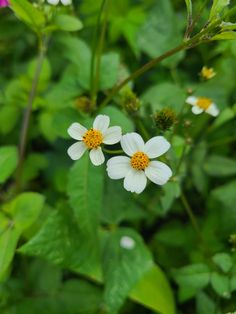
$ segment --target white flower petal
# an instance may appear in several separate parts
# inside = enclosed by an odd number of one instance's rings
[[[124,151],[127,155],[131,156],[138,151],[143,151],[144,147],[144,142],[142,138],[138,133],[132,132],[133,133],[128,133],[121,138],[121,146]]]
[[[66,6],[66,5],[70,5],[72,2],[72,0],[61,0],[61,3]]]
[[[145,188],[147,183],[147,179],[145,174],[144,171],[140,170],[136,170],[131,168],[125,177],[124,182],[124,187],[127,191],[134,192],[138,194],[140,194]]]
[[[110,158],[107,163],[107,168],[108,176],[112,179],[119,179],[124,178],[129,170],[131,169],[130,158],[126,156],[118,156]]]
[[[188,98],[187,96],[186,103],[192,105],[193,105],[193,106],[197,104],[198,98],[194,96],[189,96]]]
[[[48,3],[52,5],[57,5],[59,2],[59,0],[47,0]]]
[[[201,114],[204,110],[196,105],[197,106],[193,106],[192,108],[192,112],[196,115]]]
[[[206,111],[207,113],[215,117],[218,116],[219,112],[220,112],[218,108],[215,103],[212,103]]]
[[[97,147],[99,148],[93,148],[90,152],[89,154],[91,162],[96,166],[98,166],[104,163],[105,159],[104,155],[102,151],[101,147]]]
[[[146,153],[147,154],[149,158],[154,158],[158,157],[162,155],[169,150],[170,146],[170,143],[162,136],[157,136],[152,138],[147,142],[146,143],[144,147],[144,153]]]
[[[105,115],[98,115],[95,119],[93,123],[93,128],[96,130],[98,130],[102,132],[103,133],[107,130],[110,122],[110,120],[109,116]]]
[[[120,245],[122,248],[130,250],[134,248],[136,244],[134,240],[135,239],[130,238],[132,237],[126,236],[122,236],[120,240]]]
[[[165,164],[159,161],[152,161],[148,164],[150,165],[145,169],[145,173],[146,175],[149,179],[150,180],[156,184],[161,185],[165,184],[169,179],[172,175],[172,172],[170,168]]]
[[[75,123],[71,124],[67,131],[70,136],[74,139],[78,140],[82,140],[83,136],[87,131],[87,129],[85,127],[78,123]]]
[[[86,145],[82,142],[76,142],[76,143],[70,146],[67,151],[68,154],[72,160],[77,160],[81,158],[84,153],[87,149]]]
[[[122,132],[120,127],[118,126],[114,126],[109,128],[104,132],[103,137],[103,143],[110,145],[117,143],[121,140]]]

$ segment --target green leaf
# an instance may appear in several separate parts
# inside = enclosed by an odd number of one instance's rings
[[[151,268],[153,264],[151,256],[139,235],[130,229],[120,229],[110,233],[104,246],[103,261],[103,269],[105,284],[105,293],[104,297],[109,313],[116,314],[130,292],[139,281],[145,273],[147,271]],[[121,239],[125,236],[131,238],[134,242],[134,246],[132,249],[121,247]]]
[[[212,125],[210,126],[210,130],[211,132],[215,130],[223,125],[234,118],[235,116],[235,112],[234,108],[225,108],[220,114],[214,121]]]
[[[236,38],[236,32],[232,31],[227,31],[220,33],[215,35],[215,36],[212,37],[212,40],[235,40]]]
[[[39,31],[45,23],[45,18],[42,12],[40,11],[36,8],[30,3],[26,0],[20,0],[22,1],[14,0],[10,0],[11,7],[18,18],[24,22],[31,27],[34,31]]]
[[[200,292],[197,296],[196,303],[197,301],[196,307],[197,305],[197,314],[215,314],[216,312],[216,305],[214,301],[205,293],[204,292]]]
[[[68,183],[68,187],[67,189],[70,203],[74,211],[77,220],[80,227],[81,231],[92,237],[96,239],[98,227],[102,204],[103,192],[104,176],[103,171],[104,173],[103,167],[97,167],[91,164],[88,153],[86,153],[80,160],[76,161],[70,170],[69,174]]]
[[[222,275],[216,272],[213,272],[211,275],[211,283],[212,287],[218,295],[224,298],[229,299],[231,295],[230,292],[230,283],[229,279],[226,275]]]
[[[174,84],[167,82],[168,83],[163,83],[149,87],[142,96],[142,99],[144,103],[152,104],[151,105],[153,111],[160,110],[166,107],[170,107],[176,111],[176,112],[180,112],[182,108],[185,103],[186,96],[184,90],[178,86]]]
[[[131,299],[140,303],[148,308],[163,314],[175,314],[175,305],[173,295],[171,289],[167,280],[163,272],[157,265],[153,265],[151,269],[145,273],[141,279],[133,289],[130,294]]]
[[[99,245],[98,238],[95,242],[91,242],[89,237],[81,232],[70,209],[66,207],[66,209],[61,209],[52,213],[43,225],[39,232],[28,242],[19,249],[19,252],[28,255],[37,256],[45,259],[55,264],[75,270],[89,272],[95,269],[94,264],[95,260],[97,263],[97,248]]]
[[[0,282],[2,276],[7,269],[13,257],[20,234],[19,230],[14,227],[14,223],[9,221],[9,225],[6,230],[3,230],[0,235]]]
[[[101,60],[100,69],[100,73],[99,86],[100,90],[104,90],[112,87],[117,83],[118,77],[118,73],[120,61],[119,55],[116,53],[112,52],[102,56]]]
[[[212,20],[216,19],[220,17],[220,15],[225,8],[229,5],[230,1],[228,0],[213,0],[213,4],[210,11],[210,20]]]
[[[17,229],[22,231],[26,229],[35,222],[39,215],[43,207],[44,203],[44,198],[41,194],[33,192],[25,192],[16,197],[11,203],[6,205],[6,210],[12,217],[14,221],[14,225]]]
[[[17,153],[17,148],[13,146],[3,146],[5,147],[0,147],[0,184],[5,182],[10,176],[14,171],[17,165],[18,154]]]
[[[232,159],[226,157],[215,155],[210,155],[204,162],[204,169],[208,175],[215,177],[220,176],[230,176],[236,174],[236,161]]]
[[[173,272],[174,278],[180,287],[180,296],[182,301],[187,300],[195,295],[202,289],[207,286],[210,280],[210,271],[207,265],[203,264],[193,264],[181,268]]]
[[[64,14],[61,14],[56,16],[53,22],[54,22],[58,29],[65,31],[77,31],[83,28],[83,25],[81,21],[77,18],[76,17]]]
[[[101,110],[101,113],[108,115],[110,118],[111,125],[114,126],[118,125],[121,127],[122,131],[122,133],[125,133],[134,131],[134,124],[132,120],[123,112],[117,108],[112,106],[108,106]]]
[[[233,265],[233,261],[230,255],[226,253],[218,253],[214,255],[213,258],[212,257],[214,263],[221,268],[222,271],[226,273],[229,272]]]

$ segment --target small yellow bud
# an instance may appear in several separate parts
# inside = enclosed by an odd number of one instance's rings
[[[216,75],[216,73],[213,68],[209,68],[205,66],[204,65],[200,73],[200,74],[203,79],[208,80],[212,78]]]

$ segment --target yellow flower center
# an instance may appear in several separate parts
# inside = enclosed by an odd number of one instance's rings
[[[197,106],[204,110],[207,110],[212,103],[212,100],[208,98],[201,97],[199,98],[198,98],[197,102]]]
[[[149,159],[147,155],[145,153],[141,152],[137,152],[132,156],[131,161],[131,165],[134,169],[139,170],[143,170],[147,167],[149,163]]]
[[[87,131],[83,137],[83,141],[89,149],[91,149],[96,148],[100,146],[103,140],[103,136],[101,132],[92,128],[91,129]]]

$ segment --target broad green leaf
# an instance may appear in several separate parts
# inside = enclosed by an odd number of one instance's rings
[[[101,307],[102,299],[102,292],[100,288],[84,280],[80,279],[78,280],[74,279],[70,279],[61,284],[59,288],[55,291],[51,291],[47,293],[40,291],[31,291],[32,294],[38,296],[31,298],[24,296],[18,300],[17,304],[14,302],[8,306],[7,310],[7,314],[15,314],[13,313],[22,314],[44,314],[48,313],[53,314],[64,313],[91,314],[95,314],[99,313]],[[41,275],[41,272],[38,273]]]
[[[233,159],[228,158],[226,157],[215,155],[210,155],[204,162],[204,169],[208,175],[215,177],[220,176],[218,177],[225,176],[230,176],[236,174],[236,161]]]
[[[14,226],[19,230],[22,231],[26,229],[35,222],[41,211],[44,204],[44,198],[41,194],[33,192],[25,192],[16,197],[11,203],[6,205],[6,210],[12,218],[14,222]]]
[[[216,272],[213,272],[211,275],[211,283],[212,287],[218,295],[224,298],[229,299],[230,297],[230,284],[229,277],[226,276]]]
[[[58,27],[58,29],[65,31],[77,31],[83,28],[83,25],[81,21],[77,18],[76,17],[64,14],[59,14],[61,15],[57,15],[53,21],[56,26]]]
[[[181,268],[173,272],[174,278],[176,282],[177,282],[180,288],[179,294],[181,299],[184,301],[192,297],[197,294],[200,290],[207,286],[210,280],[210,271],[207,265],[203,264],[193,264]]]
[[[231,210],[236,206],[234,206],[236,202],[236,192],[235,194],[236,186],[236,180],[234,180],[232,181],[227,183],[223,185],[218,187],[212,191],[212,196],[219,201],[226,207],[230,208]]]
[[[81,271],[81,268],[87,272],[94,270],[94,262],[97,257],[97,248],[99,244],[98,238],[95,242],[91,242],[89,237],[85,234],[82,234],[70,209],[66,208],[52,213],[43,225],[39,232],[28,242],[19,249],[20,252],[27,255],[37,256],[45,259],[55,264],[70,268],[74,270]]]
[[[0,147],[0,184],[3,183],[8,179],[15,169],[17,165],[17,158],[18,160],[17,152],[17,148],[13,146],[2,146],[4,147]]]
[[[18,18],[24,22],[31,27],[34,31],[39,31],[45,23],[45,18],[42,12],[38,9],[34,7],[31,3],[26,0],[19,0],[21,1],[15,0],[10,0],[11,7]]]
[[[157,265],[153,265],[151,269],[147,271],[141,279],[133,289],[130,294],[131,299],[155,311],[159,312],[163,314],[175,314],[175,305],[173,295],[171,289],[167,280],[163,272]]]
[[[122,133],[125,133],[134,131],[134,124],[132,120],[128,117],[126,113],[123,112],[117,108],[112,106],[108,106],[101,110],[101,113],[108,115],[110,118],[110,123],[112,126],[116,126],[117,125],[121,127],[122,131]]]
[[[114,52],[110,52],[110,53],[103,55],[101,59],[100,70],[99,89],[104,90],[113,87],[117,82],[118,78],[119,64],[120,63],[119,56],[118,54]]]
[[[156,4],[151,10],[144,24],[141,28],[138,33],[138,45],[141,51],[145,52],[149,57],[154,58],[160,55],[173,48],[181,43],[183,39],[183,35],[182,33],[186,23],[183,19],[179,19],[175,12],[173,8],[172,1],[168,0],[159,0]],[[169,67],[173,67],[178,64],[184,55],[183,51],[180,52],[163,61],[163,64]]]
[[[72,207],[79,226],[82,232],[96,239],[99,222],[101,212],[103,193],[104,176],[103,171],[104,173],[103,167],[97,167],[92,164],[87,153],[80,159],[81,160],[76,161],[70,170],[69,174],[68,185],[67,189],[70,203]]]
[[[153,264],[151,256],[148,250],[145,246],[140,236],[130,229],[117,229],[117,230],[109,234],[104,247],[103,260],[103,269],[105,285],[105,292],[104,299],[109,313],[113,314],[117,313],[120,308],[132,289],[139,281],[146,272],[151,268]],[[130,248],[125,248],[121,246],[121,241],[124,236],[131,238],[134,242],[134,247]]]
[[[231,0],[213,0],[213,4],[210,11],[210,20],[218,19],[220,16],[220,15],[225,8],[229,5],[230,1]]]
[[[9,104],[6,104],[0,108],[0,132],[4,134],[4,135],[9,133],[14,127],[17,121],[19,114],[20,116],[20,111],[18,107],[13,106]],[[7,120],[7,124],[6,122]]]
[[[215,120],[211,126],[210,125],[210,130],[211,132],[220,127],[226,123],[234,118],[236,113],[236,109],[235,111],[234,108],[225,108]]]
[[[180,112],[185,103],[186,95],[184,90],[178,86],[174,84],[167,82],[168,83],[163,83],[149,87],[142,96],[141,98],[145,104],[146,103],[151,104],[153,111],[156,111],[167,107],[171,107],[173,109],[177,112]]]
[[[213,258],[212,257],[214,263],[220,267],[222,271],[226,273],[229,272],[233,265],[233,261],[230,255],[226,253],[218,253],[214,255]]]
[[[213,39],[211,40],[235,40],[236,38],[236,32],[232,31],[226,31],[225,32],[221,32],[221,33],[217,34],[211,38]]]
[[[236,274],[234,275],[230,278],[230,291],[232,292],[236,291]]]
[[[200,292],[197,296],[196,302],[197,310],[197,314],[215,314],[216,312],[216,305],[214,301],[205,293],[204,292]]]
[[[1,282],[1,277],[4,273],[8,267],[12,260],[20,234],[19,230],[15,228],[14,223],[13,221],[9,221],[9,224],[6,229],[1,232],[0,237],[0,280]]]

